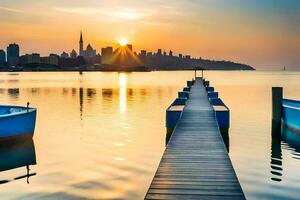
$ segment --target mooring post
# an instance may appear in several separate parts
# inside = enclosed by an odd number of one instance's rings
[[[282,87],[272,87],[272,136],[280,137],[281,135],[281,127],[282,109],[283,89]]]

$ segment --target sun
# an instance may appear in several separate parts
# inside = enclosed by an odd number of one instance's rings
[[[119,39],[119,44],[122,46],[126,46],[128,43],[127,39],[123,38]]]

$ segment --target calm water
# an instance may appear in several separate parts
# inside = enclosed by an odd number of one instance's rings
[[[0,172],[0,199],[143,199],[161,158],[165,143],[165,109],[174,99],[185,84],[187,80],[193,77],[193,72],[154,72],[150,73],[74,73],[0,73],[0,104],[8,104],[25,105],[28,100],[33,106],[38,108],[37,125],[33,142],[24,145],[20,145],[10,149],[0,148],[0,157],[7,151],[14,152],[22,150],[28,153],[23,157],[29,161],[36,155],[36,165],[31,165],[29,172],[32,176],[28,179],[21,177],[27,173],[25,167]],[[285,97],[290,98],[300,99],[300,73],[295,72],[206,72],[206,76],[220,93],[221,97],[231,110],[230,147],[230,156],[244,191],[248,199],[297,199],[300,195],[300,149],[293,144],[282,141],[271,141],[271,86],[284,86]],[[5,162],[2,157],[0,162]]]

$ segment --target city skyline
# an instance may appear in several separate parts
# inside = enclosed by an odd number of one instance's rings
[[[98,54],[97,51],[90,43],[85,44],[82,31],[80,31],[78,46],[78,54],[74,48],[68,54],[65,50],[60,54],[50,53],[49,56],[44,56],[37,52],[28,53],[24,55],[20,54],[20,46],[15,43],[8,45],[6,52],[0,49],[0,61],[1,71],[82,71],[140,71],[173,70],[193,70],[200,66],[208,70],[254,70],[254,68],[248,65],[229,61],[222,61],[203,59],[202,57],[196,58],[189,55],[185,55],[181,54],[175,55],[171,49],[168,54],[165,50],[159,49],[155,52],[147,52],[147,50],[142,50],[139,52],[134,51],[132,43],[130,45],[125,38],[119,39],[119,44],[115,50],[112,46],[102,47]]]
[[[198,1],[169,1],[161,2],[148,0],[141,2],[131,0],[127,2],[117,1],[106,2],[91,0],[88,4],[83,0],[61,2],[56,0],[52,1],[47,0],[42,3],[32,0],[24,2],[15,0],[10,1],[4,0],[0,4],[1,34],[0,46],[2,50],[7,44],[15,42],[26,48],[22,49],[21,54],[36,52],[46,55],[53,52],[58,53],[68,49],[77,49],[78,35],[73,33],[81,30],[86,30],[85,36],[87,43],[92,43],[94,48],[98,50],[106,46],[116,46],[119,38],[127,38],[128,42],[134,44],[137,50],[146,49],[153,52],[160,48],[193,55],[195,57],[202,57],[219,60],[231,60],[252,65],[259,68],[264,67],[280,67],[297,68],[300,63],[298,56],[300,52],[299,25],[300,17],[298,13],[300,6],[299,1],[292,0],[284,1],[276,1],[264,0],[258,5],[253,2],[248,2],[236,0],[228,2],[202,0]]]
[[[79,42],[77,48],[71,49],[65,49],[61,52],[51,52],[47,54],[43,54],[39,52],[35,51],[31,52],[27,52],[22,54],[22,48],[20,48],[19,44],[15,42],[8,44],[7,44],[5,48],[0,48],[0,49],[5,55],[5,59],[9,60],[8,59],[8,54],[7,53],[8,49],[11,45],[15,45],[19,47],[18,51],[17,56],[34,54],[38,54],[41,56],[47,56],[53,54],[55,54],[61,57],[66,58],[70,57],[71,58],[76,58],[77,56],[88,57],[93,57],[97,55],[103,55],[103,51],[105,51],[105,49],[111,49],[112,52],[117,50],[118,48],[128,46],[130,50],[134,53],[138,54],[145,53],[158,54],[175,56],[184,56],[198,59],[202,57],[194,57],[188,54],[189,55],[184,55],[181,53],[177,53],[177,55],[173,53],[172,49],[167,50],[159,48],[156,49],[156,51],[147,51],[146,49],[142,49],[139,51],[134,50],[132,44],[129,44],[128,40],[125,38],[120,38],[116,45],[114,45],[104,46],[99,49],[93,48],[91,44],[84,41],[83,31],[81,29],[80,33]]]

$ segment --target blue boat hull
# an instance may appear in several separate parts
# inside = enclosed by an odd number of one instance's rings
[[[187,98],[176,98],[173,103],[167,108],[166,113],[166,128],[174,129],[178,121],[181,117],[182,111],[174,111],[170,110],[170,107],[178,105],[185,105]]]
[[[223,106],[227,109],[225,110],[219,111],[221,110],[215,110],[216,118],[220,129],[224,129],[222,128],[228,129],[230,126],[230,113],[229,109],[220,98],[209,98],[211,105],[216,106]]]
[[[36,120],[36,109],[32,108],[28,108],[24,107],[10,106],[0,106],[0,141],[4,141],[9,140],[23,138],[32,138],[34,132]]]
[[[282,119],[285,124],[286,125],[291,128],[296,130],[300,130],[300,101],[284,99],[283,102],[283,115]]]

